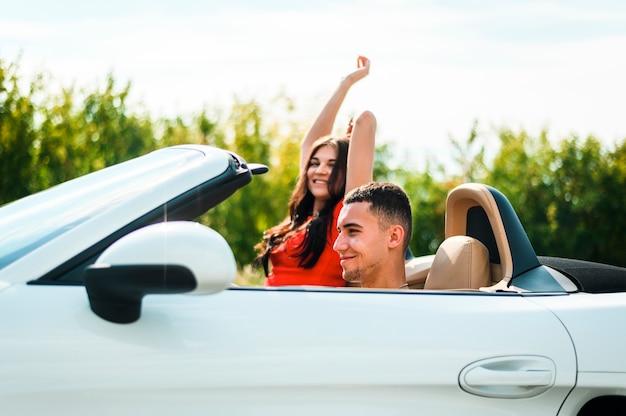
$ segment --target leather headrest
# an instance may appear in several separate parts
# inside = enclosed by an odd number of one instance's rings
[[[478,289],[482,287],[491,285],[489,253],[485,245],[475,238],[463,235],[449,237],[443,241],[437,250],[429,273],[423,289]]]

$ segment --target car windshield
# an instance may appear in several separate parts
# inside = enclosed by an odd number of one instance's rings
[[[0,208],[0,270],[21,257],[100,213],[109,209],[141,192],[146,192],[168,178],[176,171],[193,162],[203,158],[203,153],[194,151],[163,152],[155,151],[143,157],[119,164],[61,184],[46,190],[10,203]]]

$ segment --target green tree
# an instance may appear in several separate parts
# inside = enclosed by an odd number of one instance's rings
[[[595,214],[604,217],[603,229],[607,232],[606,233],[599,242],[601,252],[598,256],[598,261],[604,261],[611,264],[626,266],[626,260],[624,259],[623,250],[626,232],[626,216],[624,215],[623,196],[624,189],[626,189],[626,138],[621,143],[614,146],[614,149],[605,156],[605,160],[608,166],[606,170],[600,173],[599,182],[603,185],[602,194],[605,197],[600,201],[602,212]]]
[[[478,132],[478,121],[474,121],[467,140],[463,142],[450,136],[450,142],[455,155],[454,159],[460,168],[461,176],[462,183],[475,182],[480,182],[484,180],[486,174],[485,157],[485,145],[480,140]]]
[[[591,136],[582,141],[576,137],[561,140],[556,149],[551,144],[544,130],[537,138],[530,137],[524,130],[516,134],[504,128],[499,134],[500,146],[484,181],[502,191],[513,205],[537,253],[541,255],[568,257],[615,264],[625,264],[622,254],[614,248],[623,240],[626,224],[619,212],[621,204],[620,190],[626,185],[624,146],[617,146],[614,152],[607,151],[599,140]]]
[[[420,173],[414,172],[406,175],[404,187],[410,197],[413,215],[413,234],[410,248],[415,256],[433,254],[445,237],[445,206],[448,192],[461,182],[457,178],[447,182],[438,181],[430,172],[429,163],[425,171]],[[431,171],[435,173],[440,169],[435,168]]]
[[[77,177],[83,170],[77,170],[76,162],[84,157],[77,146],[77,139],[80,135],[80,128],[76,118],[74,103],[74,91],[70,89],[63,89],[58,97],[50,97],[40,110],[43,116],[40,128],[40,139],[37,148],[37,159],[39,163],[39,168],[37,174],[37,188],[45,189],[53,185]]]
[[[24,94],[20,89],[19,68],[17,64],[10,64],[0,59],[0,204],[8,202],[30,193],[37,188],[32,180],[38,165],[34,161],[34,148],[39,142],[38,132],[35,126],[35,117],[37,113],[36,96],[42,89],[41,77],[37,76],[28,86],[28,93]]]
[[[223,137],[223,133],[219,128],[218,117],[210,118],[207,114],[207,110],[205,109],[192,118],[191,122],[187,122],[180,116],[173,119],[162,118],[156,124],[158,133],[156,140],[158,147],[165,147],[186,144],[204,144],[213,145],[217,147],[223,147],[224,143]]]
[[[240,267],[251,263],[255,256],[254,245],[259,242],[263,231],[268,227],[268,217],[273,217],[271,208],[275,203],[274,199],[278,197],[274,191],[278,185],[272,182],[271,174],[253,177],[254,183],[238,191],[226,201],[213,209],[206,215],[202,217],[201,221],[220,232],[226,239],[235,253],[235,257]],[[267,128],[263,121],[263,113],[261,107],[255,100],[246,102],[237,101],[233,106],[225,127],[226,135],[219,138],[215,144],[233,151],[246,159],[247,162],[265,164],[271,167],[270,163],[272,144]]]
[[[613,217],[615,204],[614,199],[619,194],[610,194],[620,186],[620,176],[616,174],[620,168],[612,165],[615,158],[608,154],[596,138],[591,136],[582,142],[576,137],[570,140],[563,140],[554,154],[553,169],[549,177],[552,181],[552,199],[547,214],[547,221],[552,232],[545,236],[539,247],[542,252],[551,252],[557,255],[599,261],[604,261],[624,264],[623,255],[616,256],[611,253],[615,248],[608,245],[607,241],[614,240],[617,236],[614,232],[626,231],[621,215]],[[624,185],[622,176],[621,181],[622,190]]]
[[[80,133],[77,138],[76,145],[81,154],[85,155],[78,169],[85,173],[112,165],[146,153],[154,149],[155,145],[151,121],[147,118],[137,117],[129,113],[126,107],[126,101],[130,88],[130,82],[119,91],[116,90],[114,77],[109,75],[103,91],[97,91],[87,95],[83,102],[83,106],[77,117],[78,128]]]
[[[45,83],[52,80],[42,74],[36,75],[25,94],[17,87],[21,84],[17,65],[0,63],[0,203],[9,201],[104,167],[112,165],[146,153],[156,147],[150,118],[132,115],[126,107],[126,101],[130,88],[130,84],[117,92],[113,76],[109,75],[104,91],[84,92],[82,97],[75,92],[74,88],[62,88],[58,95],[50,94],[45,88]]]

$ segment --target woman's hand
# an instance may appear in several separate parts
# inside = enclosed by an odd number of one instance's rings
[[[370,60],[363,56],[358,56],[357,61],[357,70],[354,71],[346,76],[346,77],[343,79],[351,84],[353,84],[367,76],[369,74],[370,64]]]

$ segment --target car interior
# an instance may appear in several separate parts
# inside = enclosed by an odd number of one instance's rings
[[[409,259],[406,263],[407,279],[411,289],[477,289],[494,285],[504,280],[501,286],[507,284],[512,275],[512,261],[508,242],[498,207],[488,187],[483,184],[461,184],[450,192],[446,201],[445,226],[445,240],[441,243],[434,256],[426,259],[419,258]],[[497,234],[500,241],[495,240]]]
[[[487,185],[475,183],[466,183],[454,188],[449,194],[446,202],[445,225],[445,238],[434,255],[408,258],[405,264],[407,279],[410,289],[441,290],[477,290],[489,292],[502,291],[533,292],[576,292],[595,293],[626,292],[626,268],[582,260],[543,256],[537,256],[519,219],[511,204],[501,192]]]
[[[450,289],[494,291],[507,291],[516,277],[525,275],[521,282],[531,290],[547,291],[552,290],[563,291],[562,285],[556,283],[553,275],[543,269],[522,225],[510,203],[502,193],[487,185],[475,183],[467,183],[458,186],[449,193],[446,202],[445,225],[445,239],[438,248],[434,256],[413,258],[406,261],[407,280],[411,289],[441,290]]]

